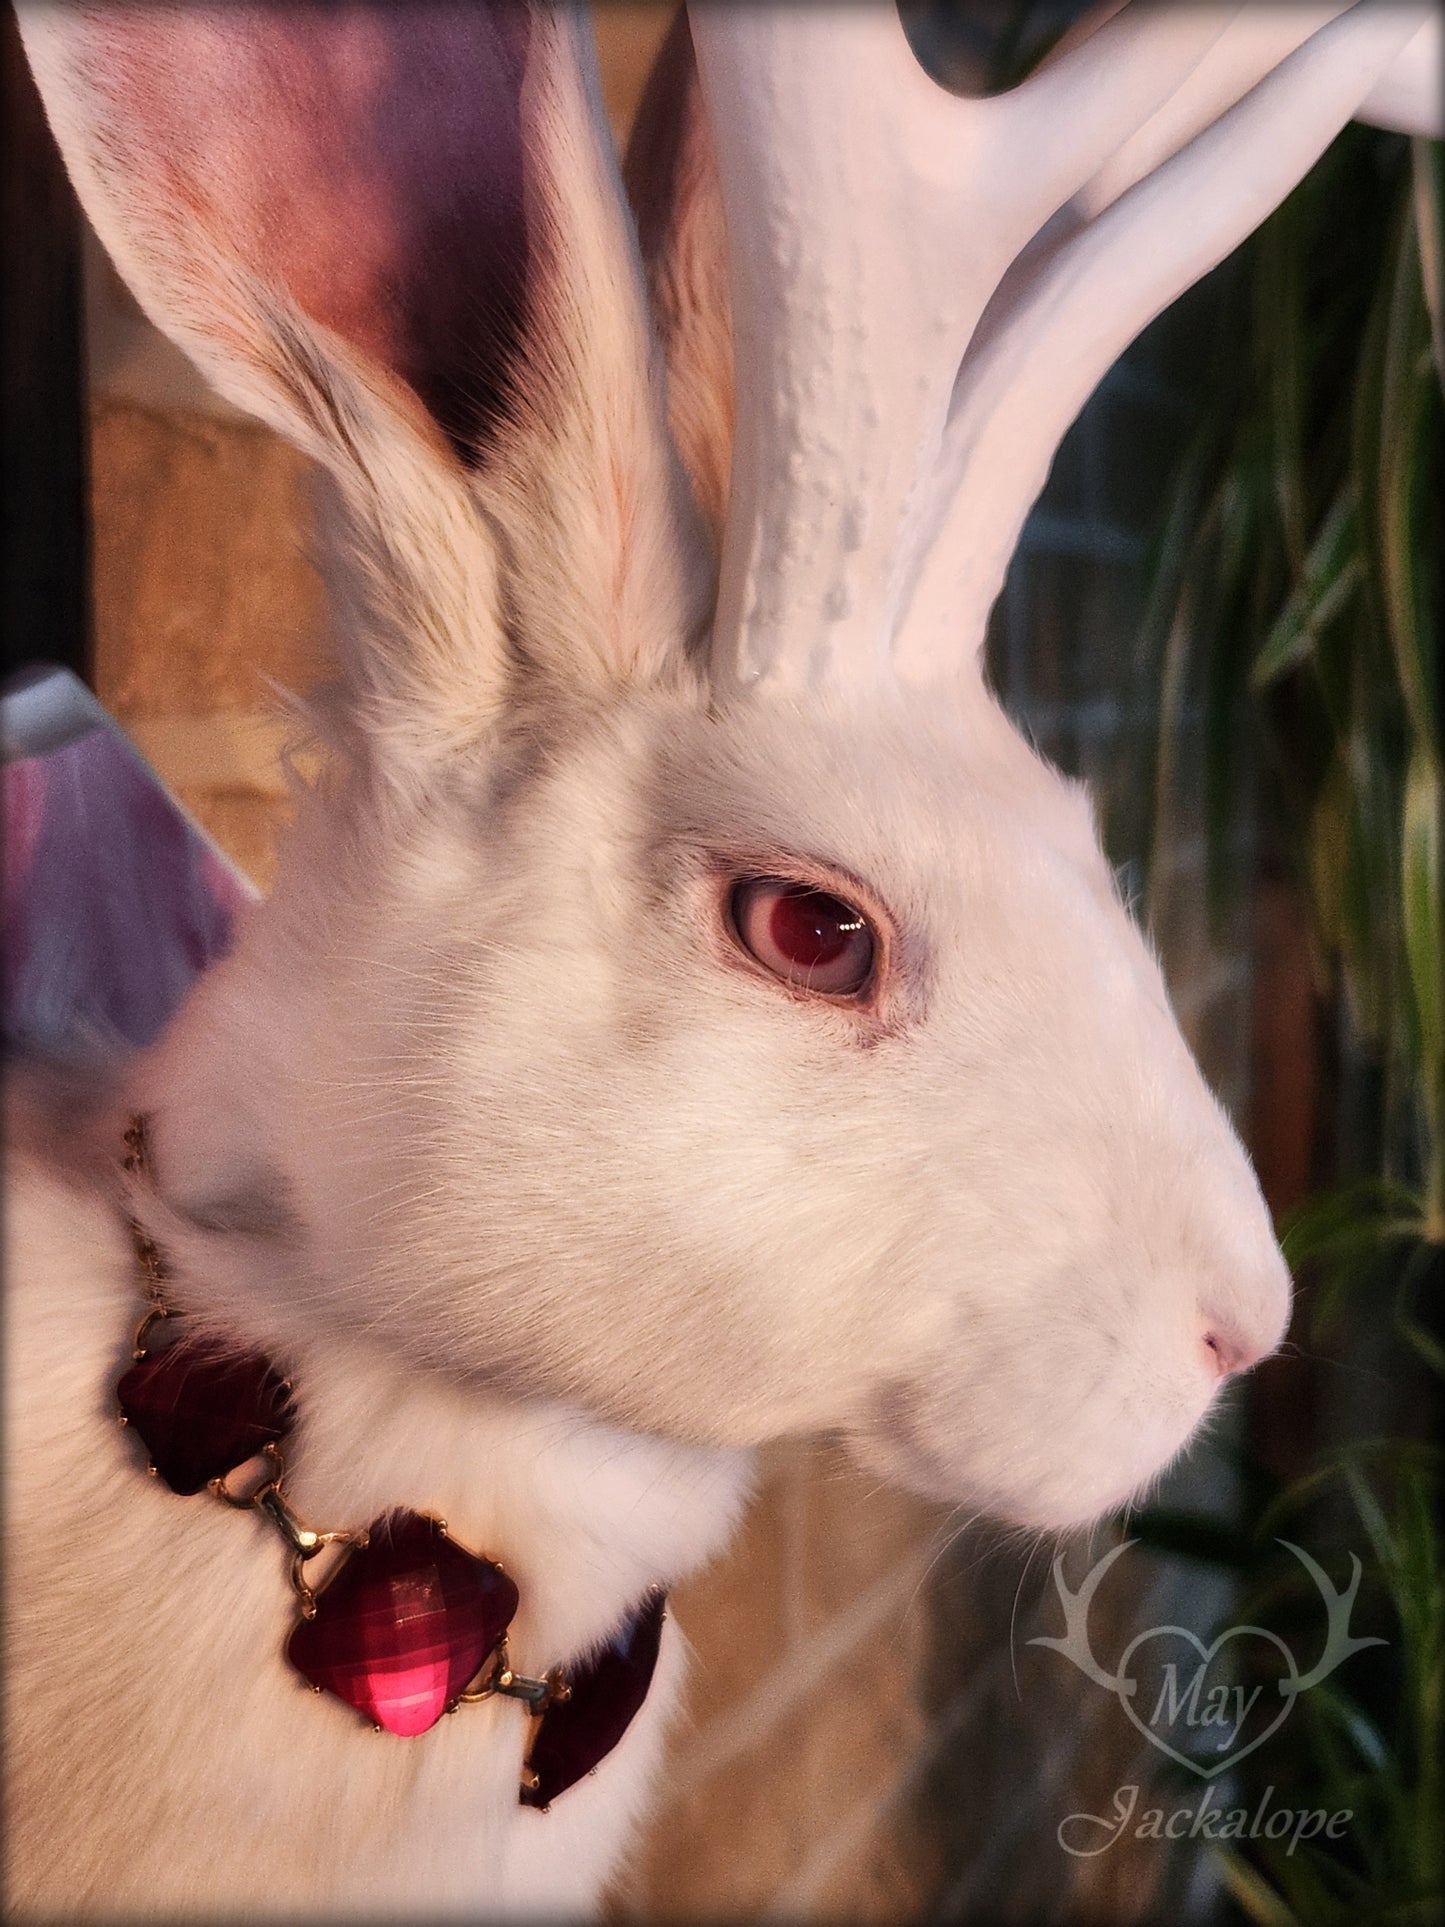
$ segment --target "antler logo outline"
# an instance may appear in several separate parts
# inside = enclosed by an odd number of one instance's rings
[[[1076,1590],[1071,1590],[1063,1576],[1064,1553],[1053,1561],[1052,1574],[1066,1622],[1063,1636],[1035,1635],[1026,1643],[1060,1651],[1089,1680],[1114,1694],[1129,1720],[1155,1747],[1205,1780],[1212,1779],[1264,1743],[1281,1726],[1302,1694],[1323,1681],[1354,1652],[1388,1643],[1379,1636],[1352,1636],[1349,1625],[1362,1577],[1361,1561],[1352,1553],[1349,1585],[1338,1590],[1318,1562],[1297,1544],[1280,1538],[1277,1542],[1300,1561],[1325,1602],[1327,1621],[1325,1644],[1313,1668],[1301,1674],[1291,1648],[1271,1629],[1248,1625],[1226,1627],[1207,1645],[1189,1628],[1173,1625],[1148,1628],[1132,1637],[1111,1674],[1096,1660],[1089,1637],[1088,1617],[1093,1598],[1107,1573],[1136,1541],[1123,1541],[1093,1565]],[[1154,1725],[1167,1699],[1163,1691],[1149,1720],[1142,1718],[1136,1706],[1139,1681],[1131,1672],[1131,1662],[1142,1645],[1156,1639],[1180,1639],[1192,1647],[1200,1660],[1189,1692],[1196,1702],[1207,1668],[1229,1640],[1247,1637],[1262,1638],[1279,1651],[1285,1668],[1277,1683],[1281,1704],[1275,1716],[1245,1744],[1221,1744],[1222,1757],[1210,1763],[1175,1747]],[[1171,1726],[1187,1696],[1176,1696],[1177,1677],[1171,1677],[1167,1691]],[[1235,1723],[1235,1741],[1239,1740],[1245,1716],[1261,1688],[1257,1688]]]

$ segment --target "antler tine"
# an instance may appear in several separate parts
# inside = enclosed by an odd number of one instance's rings
[[[1076,1590],[1069,1589],[1063,1575],[1065,1554],[1059,1553],[1053,1562],[1052,1575],[1065,1618],[1065,1633],[1061,1636],[1034,1636],[1026,1643],[1059,1651],[1095,1683],[1114,1692],[1123,1683],[1118,1674],[1107,1673],[1093,1656],[1088,1630],[1088,1616],[1093,1596],[1107,1573],[1133,1542],[1126,1540],[1117,1545],[1094,1565]]]
[[[1303,1565],[1322,1596],[1327,1611],[1327,1630],[1325,1646],[1317,1663],[1308,1673],[1290,1681],[1290,1690],[1296,1695],[1312,1689],[1355,1652],[1387,1643],[1381,1636],[1356,1637],[1349,1632],[1349,1625],[1362,1577],[1362,1565],[1357,1555],[1351,1554],[1351,1580],[1344,1590],[1336,1589],[1323,1569],[1304,1548],[1282,1539],[1278,1542],[1297,1557]]]
[[[931,680],[970,662],[1020,528],[1066,426],[1114,357],[1165,304],[1216,262],[1285,195],[1343,122],[1364,107],[1431,10],[1324,0],[1313,6],[1158,7],[1134,0],[1008,95],[989,100],[954,100],[920,71],[890,0],[843,7],[694,6],[693,33],[728,215],[737,378],[737,431],[713,651],[714,676],[796,689],[829,681]]]
[[[1325,0],[1312,6],[1292,0],[1287,5],[1258,4],[1234,15],[1226,29],[1162,106],[1112,153],[1092,178],[1082,184],[1065,211],[1074,228],[1096,215],[1208,127],[1315,33],[1348,10],[1353,0]],[[1127,11],[1129,0],[1107,0],[1118,11]],[[1078,31],[1086,29],[1094,16],[1086,16]]]
[[[690,16],[728,217],[738,389],[732,488],[714,643],[714,673],[797,685],[846,674],[873,679],[890,673],[893,631],[960,361],[973,330],[1005,270],[1036,230],[1177,87],[1228,25],[1228,11],[1151,9],[1125,33],[1107,27],[1062,70],[1037,76],[1026,113],[1013,101],[956,101],[918,68],[891,0],[835,7],[696,6]]]
[[[1438,140],[1445,137],[1445,19],[1437,9],[1427,19],[1361,105],[1356,117],[1368,123],[1414,136]]]
[[[1352,0],[1310,6],[1259,4],[1236,16],[1229,27],[1172,95],[1071,199],[1067,212],[1073,227],[1096,215],[1151,171],[1155,170],[1237,102],[1311,36],[1348,9]],[[1434,138],[1445,135],[1445,19],[1437,10],[1420,26],[1357,109],[1357,118]],[[1108,0],[1117,9],[1129,0]]]
[[[1312,35],[1229,110],[1077,229],[1018,265],[1004,282],[959,371],[933,497],[937,520],[920,545],[925,558],[897,651],[899,673],[910,681],[946,675],[976,650],[1024,520],[1063,434],[1089,393],[1130,340],[1176,296],[1211,268],[1279,203],[1358,108],[1421,27],[1428,9],[1357,5]]]
[[[1286,4],[1258,4],[1239,14],[1162,107],[1122,144],[1073,197],[1066,210],[1074,227],[1093,217],[1198,135],[1316,32],[1350,8],[1354,0],[1327,0],[1327,4],[1303,5],[1291,0]],[[1445,16],[1432,12],[1358,108],[1356,118],[1438,139],[1445,133]],[[1129,0],[1106,0],[1117,13]],[[1079,26],[1085,30],[1098,16],[1090,14]],[[1069,35],[1054,57],[1067,50]]]

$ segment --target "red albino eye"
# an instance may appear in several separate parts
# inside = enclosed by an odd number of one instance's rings
[[[856,994],[869,981],[876,946],[871,926],[856,907],[827,892],[778,878],[757,878],[741,881],[732,892],[732,917],[739,939],[753,957],[779,978],[807,990],[836,995]]]

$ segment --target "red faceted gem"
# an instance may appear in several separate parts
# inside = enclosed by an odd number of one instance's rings
[[[117,1393],[122,1414],[140,1436],[160,1477],[176,1494],[191,1495],[246,1462],[266,1445],[284,1440],[296,1418],[286,1381],[264,1356],[232,1347],[214,1338],[181,1339],[140,1359],[119,1379]]]
[[[543,1715],[527,1762],[537,1783],[520,1791],[521,1804],[543,1809],[595,1767],[617,1745],[646,1698],[656,1667],[667,1595],[659,1588],[652,1588],[641,1607],[595,1658],[567,1674],[570,1698],[552,1704]]]
[[[329,1690],[385,1730],[408,1737],[429,1730],[473,1679],[508,1627],[519,1605],[516,1585],[499,1566],[471,1554],[451,1541],[437,1521],[407,1509],[389,1514],[370,1529],[369,1544],[352,1552],[334,1579],[318,1597],[315,1617],[298,1625],[287,1646],[288,1660],[312,1685]]]

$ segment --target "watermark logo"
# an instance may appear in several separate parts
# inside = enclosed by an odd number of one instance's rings
[[[1133,1541],[1118,1545],[1096,1563],[1075,1592],[1063,1580],[1063,1555],[1054,1561],[1053,1576],[1066,1621],[1063,1637],[1037,1636],[1028,1643],[1057,1650],[1097,1685],[1112,1693],[1133,1725],[1161,1752],[1207,1782],[1245,1758],[1281,1728],[1302,1694],[1323,1681],[1351,1654],[1386,1642],[1377,1637],[1356,1638],[1348,1627],[1362,1575],[1359,1559],[1351,1554],[1352,1574],[1348,1587],[1338,1591],[1318,1563],[1298,1545],[1279,1540],[1304,1566],[1322,1596],[1327,1616],[1326,1642],[1318,1661],[1303,1672],[1287,1643],[1271,1630],[1253,1625],[1229,1626],[1207,1644],[1191,1630],[1171,1623],[1135,1634],[1110,1672],[1094,1657],[1087,1624],[1091,1602],[1104,1577]]]
[[[1244,1807],[1224,1809],[1214,1805],[1214,1786],[1206,1786],[1196,1808],[1182,1804],[1168,1810],[1158,1806],[1139,1813],[1140,1787],[1130,1784],[1116,1789],[1109,1815],[1077,1813],[1065,1817],[1056,1831],[1061,1849],[1075,1858],[1098,1857],[1126,1836],[1135,1840],[1233,1842],[1248,1840],[1288,1841],[1283,1852],[1291,1859],[1302,1843],[1321,1838],[1336,1841],[1344,1838],[1354,1810],[1295,1809],[1273,1805],[1274,1787],[1268,1787],[1253,1812]]]

